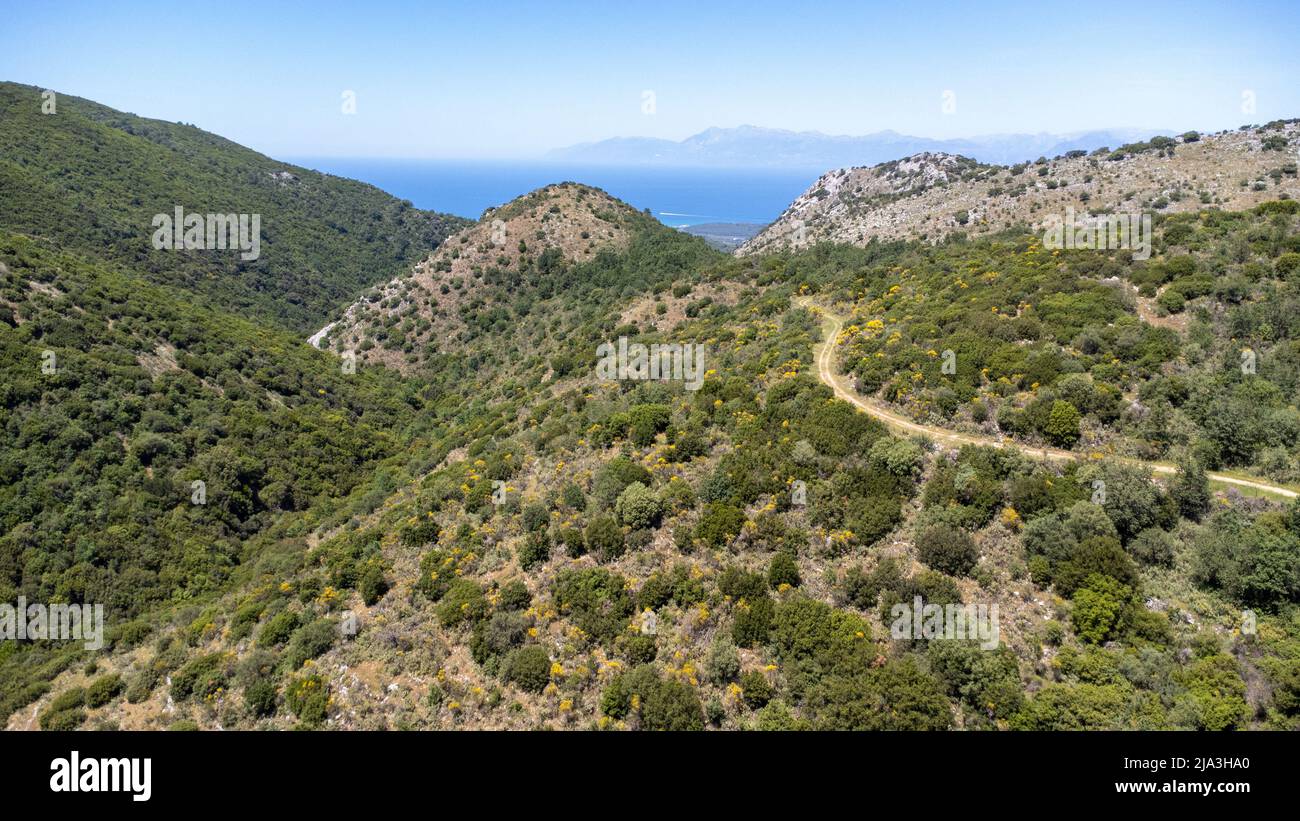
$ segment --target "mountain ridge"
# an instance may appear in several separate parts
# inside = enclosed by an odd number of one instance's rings
[[[816,131],[799,131],[743,125],[735,127],[711,127],[679,141],[646,137],[617,137],[553,149],[545,155],[547,159],[602,164],[696,165],[726,167],[788,167],[825,168],[872,164],[928,151],[964,154],[985,162],[1007,163],[1054,155],[1077,149],[1088,150],[1174,133],[1163,129],[1099,129],[1061,134],[996,134],[946,139],[918,137],[887,129],[863,135],[831,135]]]
[[[861,245],[874,239],[936,239],[958,231],[973,235],[1036,223],[1046,214],[1062,215],[1072,208],[1082,216],[1119,210],[1176,213],[1212,206],[1237,211],[1280,196],[1300,197],[1294,155],[1283,149],[1300,131],[1298,121],[1279,121],[1263,126],[1203,136],[1195,132],[1090,152],[1077,149],[1052,158],[1009,166],[982,163],[957,154],[926,152],[868,167],[840,168],[823,174],[770,225],[736,251],[739,255],[767,252],[779,247],[798,247],[826,240]]]

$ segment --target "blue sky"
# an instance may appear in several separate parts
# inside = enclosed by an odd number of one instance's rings
[[[275,156],[526,157],[558,146],[616,136],[685,137],[710,126],[754,125],[857,135],[885,129],[932,137],[1124,127],[1214,130],[1300,114],[1300,4],[1289,2],[998,3],[878,2],[602,3],[271,2],[160,3],[2,0],[5,34],[0,77],[82,96],[138,114],[194,124]],[[342,93],[356,92],[356,114],[341,114]],[[654,92],[654,113],[642,111],[645,91]],[[1242,111],[1245,91],[1253,92],[1255,113]],[[944,91],[951,91],[956,110],[943,112]]]

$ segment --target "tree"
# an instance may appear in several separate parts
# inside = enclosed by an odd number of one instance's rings
[[[1074,592],[1071,620],[1076,634],[1081,641],[1100,645],[1114,636],[1120,624],[1122,611],[1131,594],[1129,589],[1111,577],[1095,573],[1087,577],[1083,586]]]
[[[1063,400],[1054,400],[1051,406],[1048,418],[1044,427],[1044,432],[1050,441],[1059,446],[1066,447],[1072,447],[1078,440],[1080,436],[1079,428],[1081,419],[1079,412],[1072,404]]]
[[[1189,459],[1179,464],[1179,471],[1170,489],[1170,493],[1175,501],[1182,516],[1193,521],[1199,521],[1204,513],[1209,509],[1211,495],[1207,475],[1199,460]]]

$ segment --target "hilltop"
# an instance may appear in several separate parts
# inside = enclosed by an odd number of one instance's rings
[[[1139,210],[1175,214],[1210,207],[1239,211],[1280,196],[1300,196],[1295,153],[1282,150],[1300,131],[1300,124],[1290,121],[1203,136],[1192,132],[1174,138],[1158,137],[1149,141],[1093,151],[1076,150],[1054,158],[1008,166],[982,164],[967,157],[944,153],[925,153],[873,166],[840,169],[824,174],[773,223],[735,252],[742,255],[765,253],[785,247],[802,247],[825,241],[862,245],[872,240],[913,239],[935,240],[958,231],[970,236],[1037,224],[1046,214],[1064,214],[1069,207],[1081,214]]]
[[[485,329],[505,330],[504,320],[529,314],[533,302],[564,293],[571,287],[597,288],[602,278],[593,270],[626,255],[636,242],[673,242],[699,256],[707,254],[699,240],[681,237],[649,216],[596,188],[568,182],[546,186],[484,213],[479,221],[454,235],[438,249],[405,272],[361,297],[343,311],[341,317],[313,335],[313,343],[341,353],[354,351],[359,361],[410,370],[440,353],[454,352]]]

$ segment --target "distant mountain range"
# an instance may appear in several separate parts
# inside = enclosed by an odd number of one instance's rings
[[[640,137],[621,137],[555,149],[547,153],[547,159],[567,162],[627,165],[685,165],[727,167],[791,167],[825,169],[875,164],[924,152],[939,152],[964,155],[986,163],[1007,164],[1061,155],[1072,150],[1091,151],[1175,133],[1168,130],[1112,129],[1066,134],[999,134],[956,139],[935,139],[912,136],[888,130],[861,136],[833,136],[814,131],[798,132],[745,125],[733,128],[711,128],[680,141]]]

